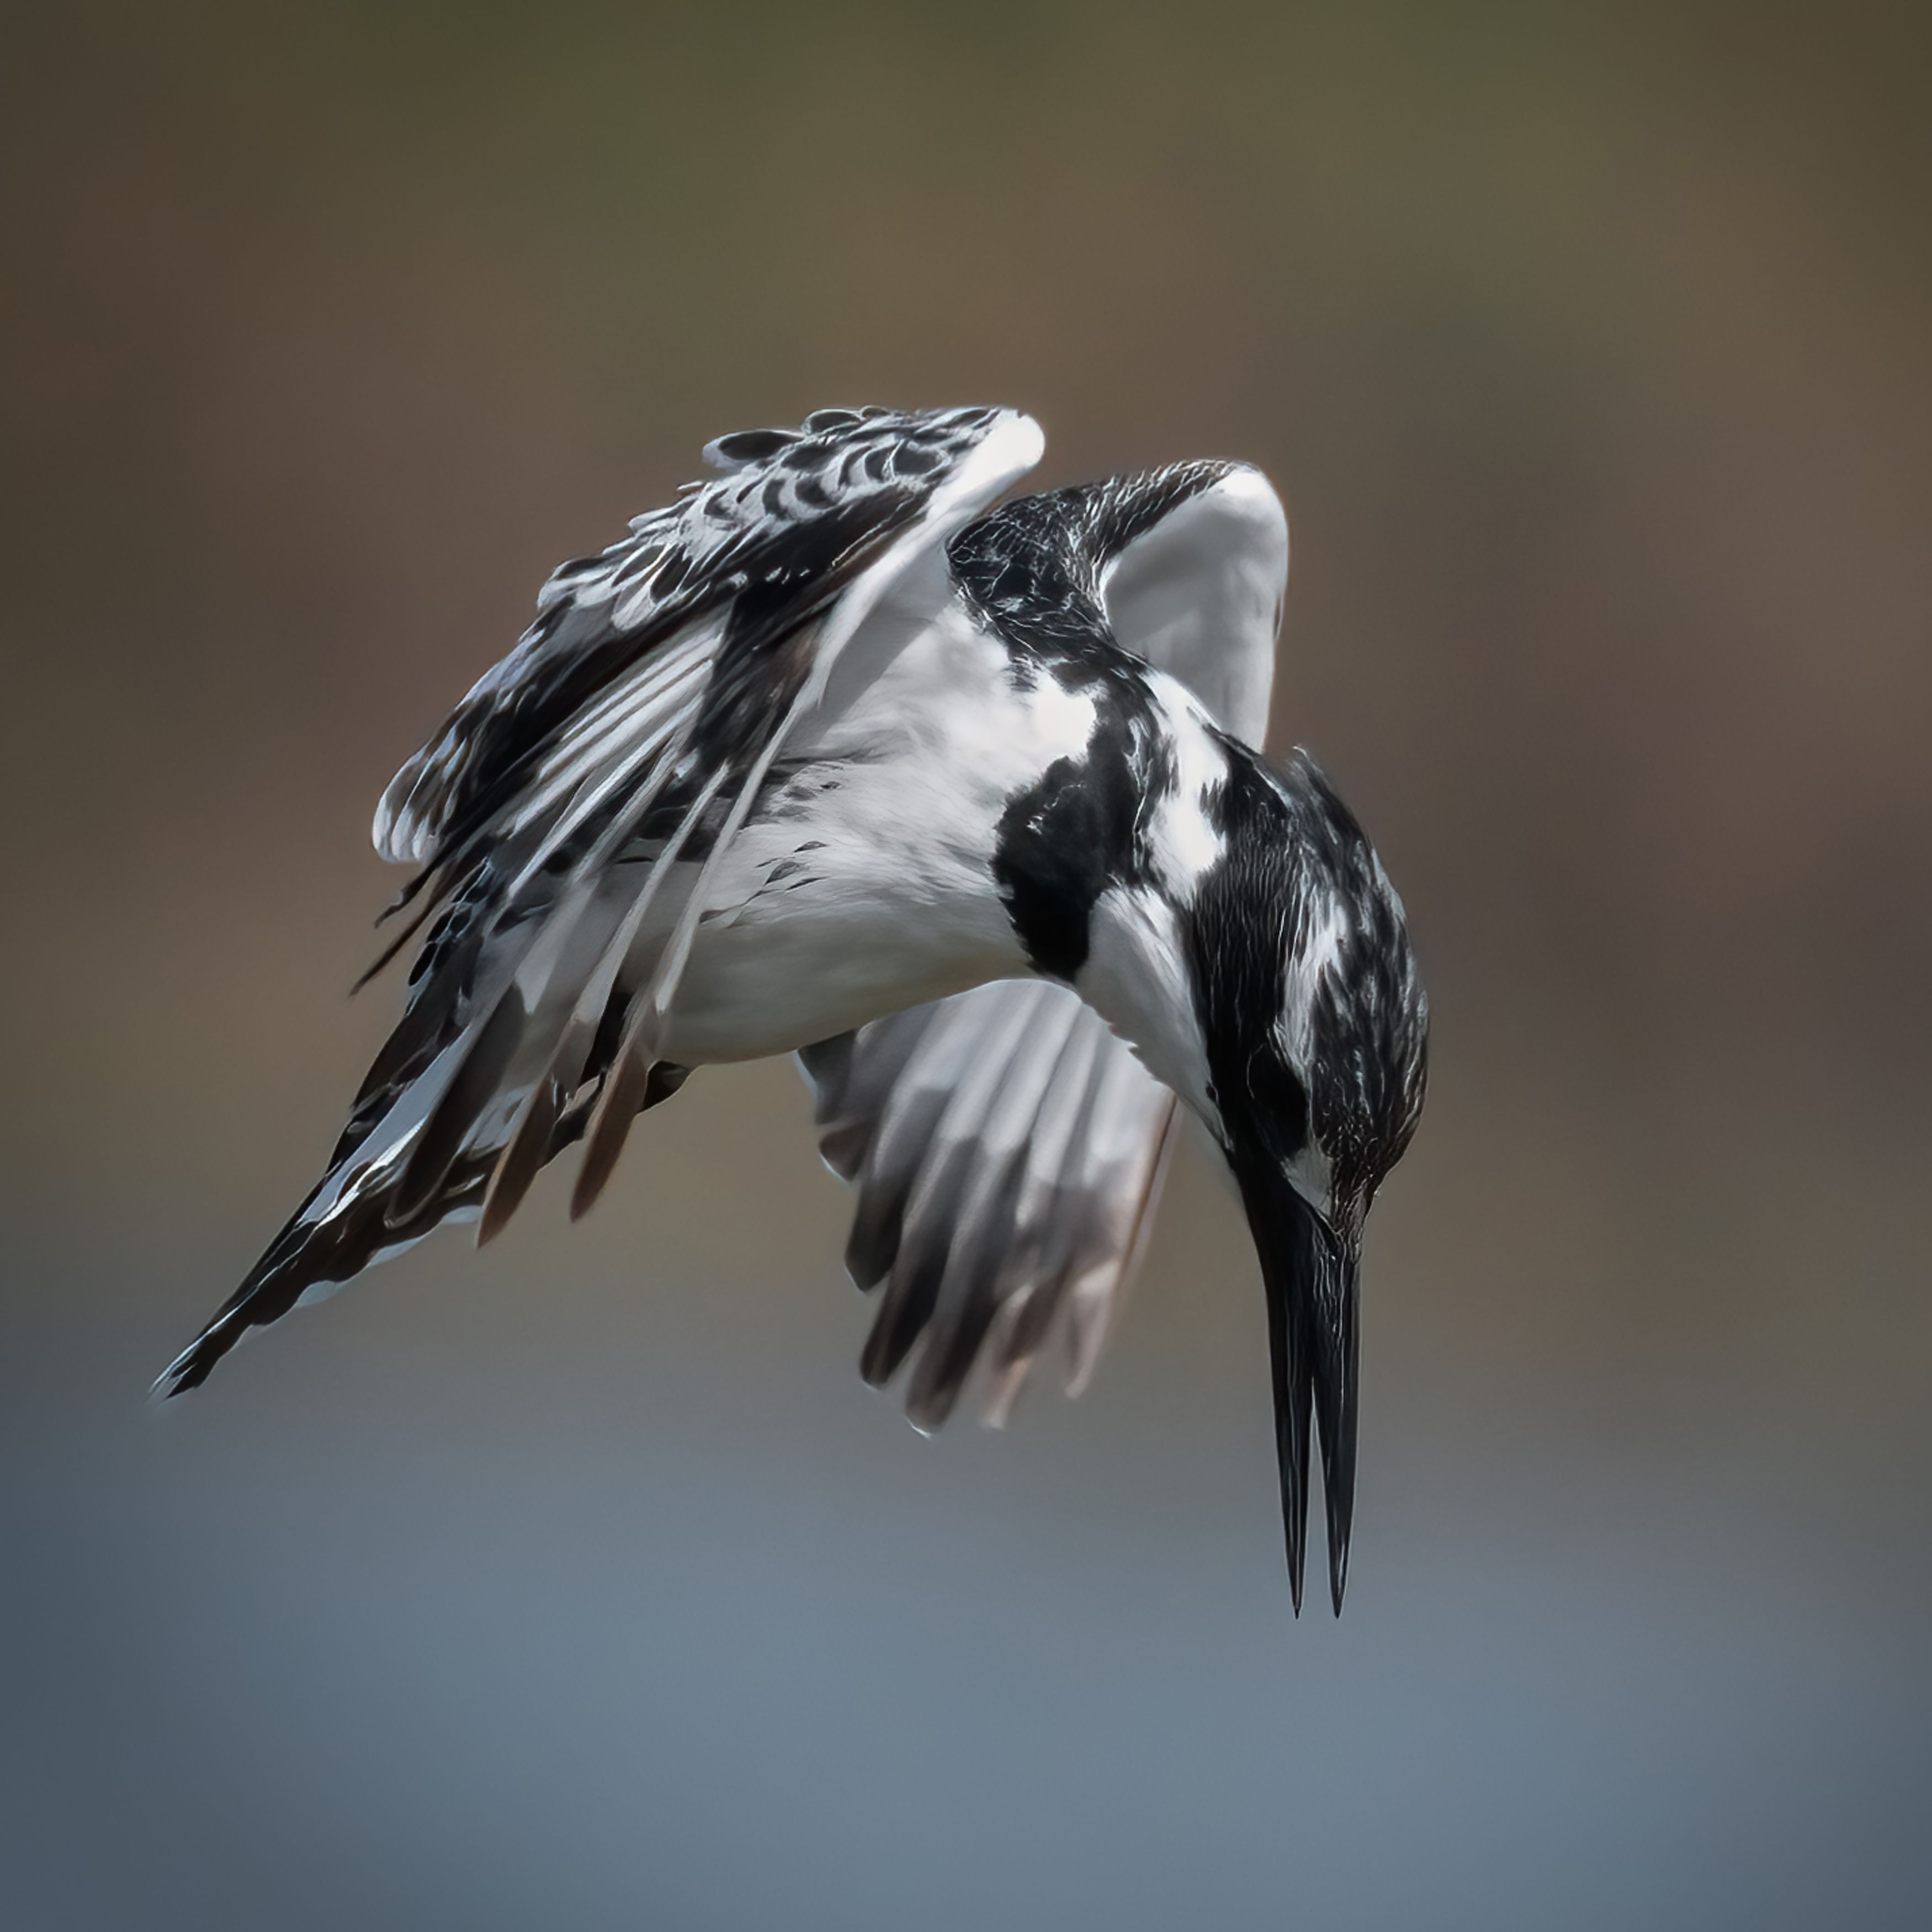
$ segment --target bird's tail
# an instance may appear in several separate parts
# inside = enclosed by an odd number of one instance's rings
[[[342,1155],[262,1256],[233,1294],[155,1382],[153,1394],[163,1401],[199,1385],[250,1329],[272,1323],[298,1305],[322,1300],[369,1268],[406,1251],[443,1225],[478,1220],[503,1143],[501,1134],[464,1149],[450,1163],[433,1196],[398,1214],[404,1177],[417,1134],[413,1131],[390,1142],[372,1157],[367,1142]],[[582,1137],[597,1096],[594,1084],[564,1109],[557,1120],[544,1156],[546,1162]],[[640,1112],[668,1098],[681,1085],[686,1070],[664,1062],[656,1067]]]
[[[368,1268],[411,1247],[445,1222],[476,1217],[495,1154],[480,1152],[455,1162],[436,1196],[398,1224],[388,1220],[408,1141],[374,1161],[358,1153],[338,1163],[298,1209],[226,1302],[156,1381],[153,1393],[163,1400],[199,1385],[250,1329],[274,1322],[298,1304],[322,1300]]]
[[[481,886],[482,913],[460,896],[446,910],[418,960],[405,1015],[366,1076],[327,1172],[226,1302],[154,1384],[164,1400],[200,1384],[248,1330],[276,1321],[298,1304],[322,1298],[376,1263],[404,1252],[447,1222],[482,1219],[484,1238],[502,1223],[537,1170],[583,1136],[594,1117],[633,988],[622,974],[634,935],[617,904],[573,904],[550,923],[495,911]],[[625,1100],[627,1112],[642,1111],[676,1091],[686,1070],[658,1061]],[[588,983],[578,970],[586,958],[600,968]]]

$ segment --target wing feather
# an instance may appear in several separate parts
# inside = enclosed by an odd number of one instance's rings
[[[988,1368],[988,1418],[1003,1420],[1025,1369],[1067,1311],[1070,1382],[1084,1384],[1106,1330],[1108,1312],[1132,1268],[1176,1102],[1072,992],[1045,980],[998,982],[884,1019],[800,1054],[814,1094],[822,1154],[859,1190],[847,1265],[858,1286],[883,1292],[860,1366],[868,1382],[888,1382],[919,1345],[907,1398],[909,1414],[926,1429],[944,1421],[980,1360]]]
[[[484,1216],[484,1234],[499,1228],[542,1164],[590,1128],[590,1195],[609,1171],[631,1116],[675,1089],[683,1070],[655,1064],[657,1033],[674,997],[703,894],[646,920],[674,860],[702,831],[714,866],[752,806],[790,722],[820,692],[833,662],[891,586],[1038,459],[1038,427],[1010,410],[821,411],[796,430],[748,432],[712,446],[724,474],[636,521],[618,544],[557,570],[540,592],[537,619],[512,653],[482,678],[386,790],[373,826],[378,851],[422,868],[398,901],[428,922],[403,1019],[366,1077],[327,1175],[218,1317],[161,1379],[168,1393],[200,1381],[242,1333],[454,1218]]]

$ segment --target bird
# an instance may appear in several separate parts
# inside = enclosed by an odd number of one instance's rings
[[[995,1424],[1050,1344],[1078,1394],[1144,1247],[1180,1121],[1202,1126],[1245,1209],[1261,1266],[1286,1555],[1294,1612],[1300,1611],[1313,1453],[1319,1449],[1330,1601],[1342,1606],[1357,1476],[1360,1248],[1370,1204],[1415,1132],[1426,1091],[1429,1008],[1400,901],[1362,828],[1310,754],[1263,755],[1289,546],[1282,503],[1259,470],[1234,460],[1189,460],[1028,496],[1009,494],[1043,454],[1040,425],[1012,407],[819,409],[796,426],[726,434],[705,447],[710,475],[547,580],[531,626],[394,776],[374,815],[377,851],[416,870],[386,914],[401,923],[365,980],[416,940],[401,1018],[364,1077],[323,1175],[236,1290],[154,1384],[163,1400],[199,1385],[238,1340],[454,1222],[499,1233],[545,1164],[581,1141],[569,1212],[585,1213],[610,1180],[632,1122],[708,1065],[793,1053],[810,1086],[822,1158],[856,1190],[847,1268],[878,1304],[860,1366],[874,1386],[906,1372],[905,1407],[916,1426],[937,1429],[970,1384]]]

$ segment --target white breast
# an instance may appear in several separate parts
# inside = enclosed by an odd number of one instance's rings
[[[940,615],[898,631],[876,622],[861,641],[870,661],[854,663],[786,752],[797,769],[762,802],[718,868],[664,1050],[686,1064],[788,1052],[889,1012],[1028,970],[990,870],[1000,816],[1013,794],[1034,783],[1055,759],[1083,754],[1095,723],[1092,701],[1045,680],[1029,693],[1013,688],[1004,650],[956,599]]]

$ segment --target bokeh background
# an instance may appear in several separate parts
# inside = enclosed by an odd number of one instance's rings
[[[1892,1928],[1932,1923],[1932,1329],[1925,1226],[1932,920],[1932,43],[1914,4],[763,5],[76,4],[0,26],[0,621],[7,895],[0,1022],[0,1922],[26,1928]],[[1010,1431],[920,1439],[853,1372],[867,1312],[839,1271],[845,1210],[784,1064],[707,1072],[635,1135],[620,1186],[574,1231],[554,1178],[487,1254],[448,1237],[272,1333],[159,1419],[142,1392],[308,1184],[396,993],[344,999],[392,880],[367,850],[367,815],[386,776],[522,626],[542,574],[666,496],[719,431],[864,401],[1018,403],[1047,424],[1048,482],[1192,454],[1252,458],[1282,486],[1296,538],[1276,736],[1313,746],[1375,832],[1411,909],[1437,1013],[1430,1112],[1370,1231],[1362,1496],[1348,1613],[1290,1620],[1272,1490],[1260,1294],[1239,1215],[1194,1157],[1177,1174],[1148,1271],[1095,1388],[1077,1405],[1035,1390]]]

